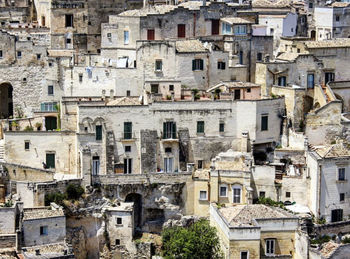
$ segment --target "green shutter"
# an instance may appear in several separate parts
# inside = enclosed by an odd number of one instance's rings
[[[174,121],[172,124],[172,138],[175,139],[176,139],[176,134],[177,136],[176,131],[176,124]]]
[[[192,70],[195,71],[196,69],[196,60],[192,60]]]
[[[46,162],[47,168],[55,168],[55,154],[48,153],[47,155],[46,153]]]
[[[204,64],[203,60],[201,58],[200,60],[200,70],[203,70],[204,66],[203,64]]]
[[[96,140],[102,140],[102,126],[100,125],[96,125]]]
[[[163,139],[166,139],[166,122],[164,122],[163,125]]]
[[[132,137],[132,123],[130,122],[124,122],[124,139],[131,139]]]

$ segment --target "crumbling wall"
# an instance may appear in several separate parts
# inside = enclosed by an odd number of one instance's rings
[[[144,173],[148,173],[157,172],[157,138],[158,140],[157,131],[155,130],[141,130],[140,134],[141,142],[141,172]]]

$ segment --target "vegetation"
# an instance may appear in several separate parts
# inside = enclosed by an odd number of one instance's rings
[[[324,235],[320,237],[315,239],[310,240],[311,245],[312,244],[316,244],[318,245],[329,242],[331,239],[331,237],[327,235]]]
[[[268,197],[259,197],[258,202],[257,200],[257,204],[262,204],[270,206],[279,207],[283,209],[285,209],[285,207],[283,203],[283,202],[280,201],[280,202],[275,201]]]
[[[195,258],[206,259],[213,259],[222,258],[222,254],[220,250],[219,244],[219,240],[215,228],[210,226],[207,220],[202,219],[194,224],[187,228],[182,227],[178,227],[168,228],[163,231],[162,236],[162,253],[165,259],[171,259],[180,258],[185,259]]]
[[[26,126],[24,130],[25,131],[33,131],[33,127],[30,126]]]
[[[77,200],[81,197],[84,192],[84,190],[80,185],[74,184],[69,184],[66,189],[65,193],[59,192],[52,193],[45,195],[45,204],[46,206],[50,205],[51,202],[53,202],[60,205],[64,205],[64,200]]]
[[[349,244],[350,242],[350,237],[346,237],[344,238],[343,238],[341,242],[344,244]]]

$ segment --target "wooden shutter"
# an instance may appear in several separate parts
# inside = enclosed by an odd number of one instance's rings
[[[163,139],[166,139],[166,122],[164,122],[163,125]]]
[[[102,140],[102,126],[101,125],[97,125],[96,128],[96,140]]]
[[[218,35],[219,33],[219,20],[215,19],[213,19],[212,22],[212,35]]]
[[[155,30],[153,29],[149,29],[147,32],[147,40],[155,40]]]
[[[203,70],[204,66],[204,63],[202,59],[200,59],[200,70]]]
[[[49,153],[47,154],[46,155],[46,162],[47,168],[55,168],[55,154]]]
[[[176,124],[174,121],[172,124],[172,138],[175,139],[176,139]]]
[[[196,69],[196,60],[192,60],[192,71],[195,71]]]

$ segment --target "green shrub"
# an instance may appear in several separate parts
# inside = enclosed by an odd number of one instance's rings
[[[74,184],[70,184],[67,186],[66,193],[66,197],[71,200],[78,200],[84,192],[84,190],[80,185]]]
[[[285,207],[283,203],[283,202],[280,201],[280,202],[275,201],[268,197],[259,197],[258,202],[257,200],[257,204],[262,204],[270,206],[279,207],[283,209],[285,209]]]
[[[33,127],[30,126],[26,126],[24,130],[25,131],[33,131]]]
[[[51,202],[53,202],[59,205],[61,205],[63,204],[63,200],[66,198],[64,193],[59,192],[54,192],[56,193],[52,193],[45,195],[45,206],[49,206]]]
[[[315,239],[310,240],[310,243],[313,244],[321,244],[329,242],[331,239],[331,237],[327,235],[324,235],[320,237]]]
[[[344,238],[343,238],[341,242],[344,244],[349,244],[350,242],[350,237],[346,237]]]

